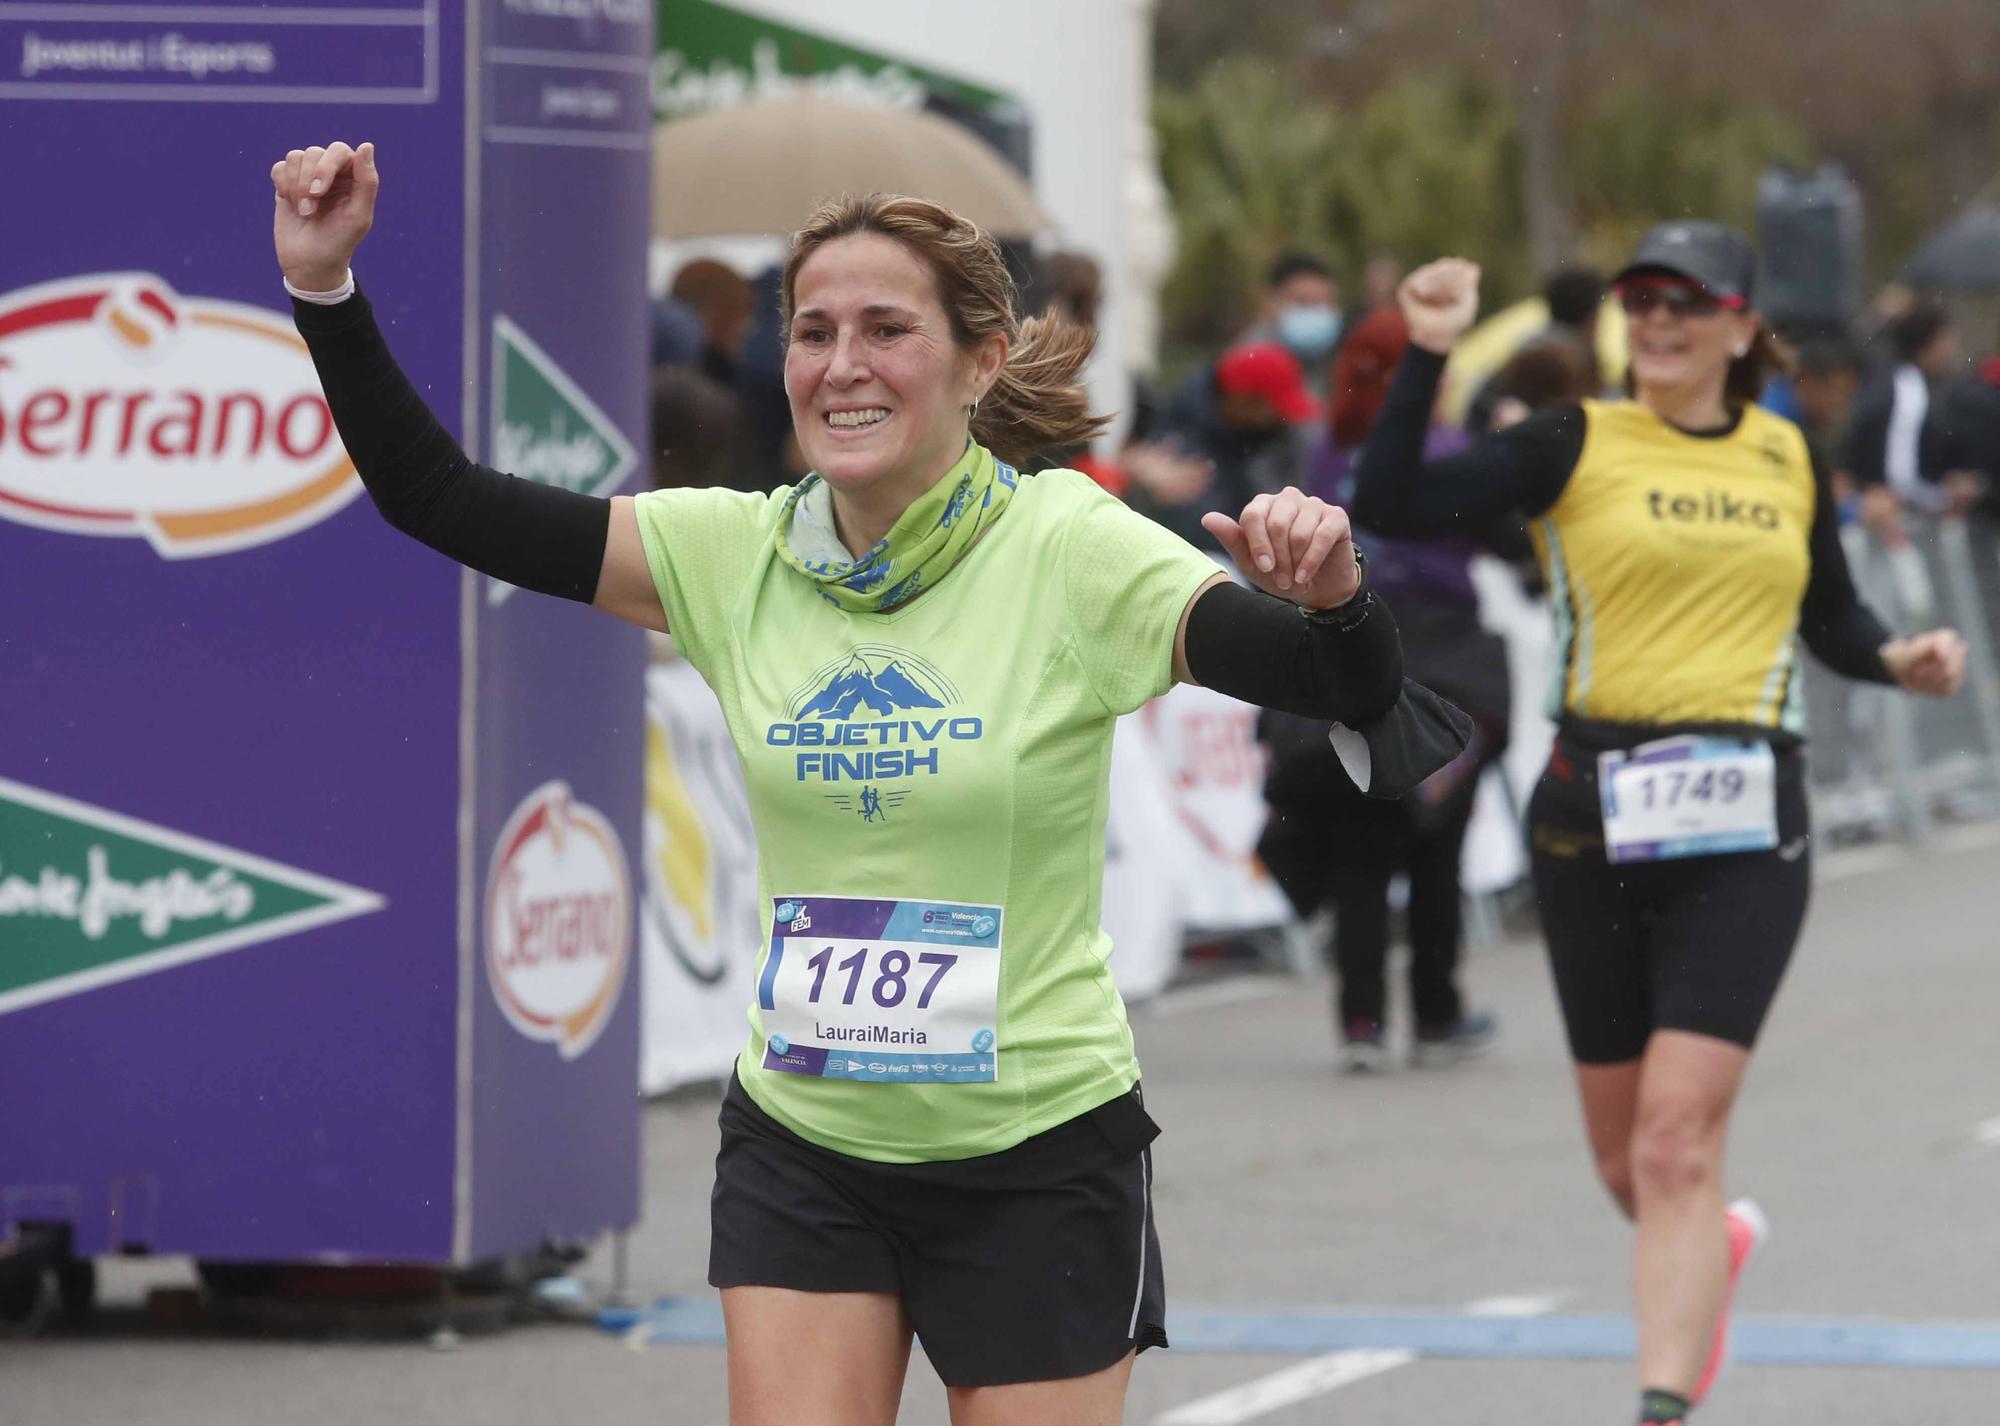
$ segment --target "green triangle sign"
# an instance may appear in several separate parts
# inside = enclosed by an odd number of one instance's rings
[[[386,903],[380,896],[239,851],[0,777],[0,1014],[199,960],[381,909]]]
[[[619,428],[573,380],[512,320],[497,313],[493,320],[491,403],[492,420],[488,456],[493,467],[516,476],[594,496],[609,497],[622,485],[637,461],[636,453]],[[513,592],[513,587],[495,579],[488,582],[488,604],[498,604]]]

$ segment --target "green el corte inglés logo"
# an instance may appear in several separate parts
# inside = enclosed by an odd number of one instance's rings
[[[383,897],[224,846],[13,781],[0,778],[0,1015],[378,910],[386,904]]]
[[[515,476],[593,496],[608,497],[618,490],[636,463],[636,451],[617,426],[573,380],[512,320],[496,313],[493,326],[490,457],[494,467]],[[498,605],[512,592],[512,586],[489,579],[487,603]]]

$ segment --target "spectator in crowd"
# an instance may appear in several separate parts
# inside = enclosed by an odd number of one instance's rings
[[[1886,543],[1896,548],[1906,541],[1901,518],[1905,507],[1935,512],[1946,505],[1935,443],[1926,450],[1927,429],[1934,395],[1942,387],[1958,357],[1956,339],[1943,306],[1923,300],[1912,304],[1891,322],[1887,333],[1894,356],[1892,364],[1874,373],[1862,386],[1847,444],[1845,465],[1862,492],[1863,521]]]
[[[1806,337],[1798,343],[1796,365],[1792,378],[1796,419],[1806,437],[1810,451],[1835,475],[1836,493],[1843,495],[1852,489],[1852,478],[1846,468],[1848,436],[1861,377],[1860,355],[1851,340],[1842,333]]]
[[[753,299],[751,284],[728,265],[708,258],[687,262],[676,275],[670,294],[693,311],[701,323],[703,342],[697,366],[704,375],[726,387],[734,385],[745,341],[751,326]]]
[[[1543,296],[1549,311],[1548,325],[1531,340],[1567,343],[1582,360],[1588,383],[1586,394],[1596,395],[1605,385],[1598,357],[1598,321],[1608,286],[1602,273],[1593,268],[1576,266],[1555,269],[1544,278]]]
[[[1946,385],[1941,395],[1927,435],[1928,449],[1944,473],[1942,480],[1946,512],[1958,515],[1975,511],[2000,521],[2000,356],[1982,362],[1972,373]]]
[[[653,368],[691,366],[699,360],[702,344],[702,329],[699,317],[686,303],[668,295],[651,303],[649,338],[649,363]]]
[[[1265,791],[1270,814],[1258,851],[1302,916],[1330,901],[1336,918],[1328,956],[1337,972],[1336,1015],[1343,1068],[1355,1072],[1386,1070],[1391,880],[1408,876],[1409,991],[1413,1022],[1412,1059],[1419,1064],[1449,1064],[1485,1050],[1495,1034],[1493,1016],[1466,1008],[1456,977],[1462,939],[1460,873],[1462,849],[1480,776],[1507,746],[1510,699],[1505,646],[1481,626],[1469,565],[1479,546],[1468,539],[1393,540],[1357,531],[1370,560],[1370,578],[1394,587],[1407,667],[1473,717],[1474,736],[1461,756],[1400,801],[1369,799],[1354,789],[1329,741],[1330,724],[1266,710],[1258,728],[1271,753]],[[1386,399],[1389,382],[1408,339],[1405,320],[1394,305],[1376,309],[1355,324],[1334,365],[1329,423],[1311,449],[1309,493],[1342,505],[1352,497],[1351,459]],[[1429,444],[1433,457],[1467,445],[1465,433],[1434,425]]]
[[[748,488],[740,453],[742,418],[740,405],[732,391],[691,366],[659,366],[650,376],[650,422],[653,453],[651,489],[710,487]]]
[[[1568,399],[1602,395],[1605,383],[1598,352],[1597,328],[1607,286],[1601,273],[1589,267],[1565,267],[1552,270],[1545,278],[1542,293],[1549,320],[1517,346],[1515,356],[1529,355],[1528,363],[1515,373],[1532,383],[1525,403],[1528,409],[1540,409],[1541,402],[1534,397],[1551,384],[1573,393]],[[1497,372],[1477,388],[1468,407],[1466,426],[1478,434],[1501,428],[1490,417],[1504,393],[1495,390],[1499,380]],[[1524,398],[1517,395],[1507,410],[1514,411]]]
[[[1306,253],[1292,252],[1278,256],[1269,270],[1260,303],[1260,320],[1238,339],[1238,345],[1277,343],[1290,352],[1303,367],[1309,389],[1324,392],[1342,328],[1339,288],[1327,264]]]
[[[1102,270],[1096,259],[1083,252],[1061,250],[1038,257],[1034,265],[1034,278],[1029,288],[1034,315],[1042,320],[1058,322],[1096,332],[1102,305]],[[1122,498],[1130,482],[1121,461],[1098,456],[1087,442],[1043,453],[1022,467],[1030,472],[1042,469],[1075,469],[1088,475],[1109,492]],[[1135,373],[1128,377],[1135,397],[1143,388],[1143,378]]]
[[[1305,484],[1306,435],[1300,427],[1319,420],[1323,408],[1308,387],[1299,362],[1283,344],[1251,341],[1228,349],[1213,365],[1195,376],[1163,421],[1161,449],[1126,465],[1133,484],[1127,495],[1133,506],[1204,550],[1219,551],[1222,545],[1200,524],[1203,513],[1240,509],[1250,498]]]
[[[770,490],[799,481],[809,469],[794,435],[789,402],[783,383],[784,348],[783,321],[780,311],[782,264],[772,264],[751,280],[752,313],[733,385],[743,414],[740,448],[744,489]]]
[[[705,333],[701,317],[689,302],[671,295],[652,303],[650,351],[650,430],[653,488],[734,485],[744,477],[740,457],[742,410],[730,387],[705,374],[703,368]]]
[[[1403,274],[1402,265],[1393,255],[1378,253],[1370,258],[1364,267],[1362,282],[1362,305],[1359,316],[1381,308],[1395,306],[1395,295]]]
[[[1593,370],[1573,343],[1530,341],[1520,348],[1482,388],[1467,411],[1466,428],[1477,436],[1505,430],[1540,409],[1574,402],[1595,394]]]
[[[1041,258],[1037,295],[1040,299],[1039,313],[1094,330],[1098,327],[1102,302],[1102,277],[1100,264],[1088,254],[1072,251],[1056,251]]]

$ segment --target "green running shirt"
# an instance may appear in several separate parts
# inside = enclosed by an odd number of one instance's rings
[[[637,512],[649,566],[676,644],[718,696],[743,768],[760,851],[760,899],[766,923],[739,1076],[752,1099],[790,1130],[835,1152],[888,1163],[957,1159],[998,1152],[1120,1095],[1139,1078],[1129,1024],[1109,971],[1100,905],[1114,720],[1170,688],[1175,635],[1185,606],[1218,565],[1071,470],[1022,477],[1008,509],[936,586],[889,613],[847,612],[828,601],[776,555],[776,523],[789,491],[665,490],[638,495]],[[905,1027],[825,1056],[844,1077],[772,1068],[800,1055],[766,1018],[817,1028],[821,1010],[852,1023],[878,1015]],[[897,907],[889,925],[923,928],[896,961],[860,942],[803,931],[772,964],[778,906],[803,923]],[[970,1042],[959,1032],[987,1013],[994,1024]]]

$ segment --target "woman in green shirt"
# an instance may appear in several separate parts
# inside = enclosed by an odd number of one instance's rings
[[[380,187],[371,147],[297,150],[275,166],[277,253],[342,437],[373,499],[396,526],[474,568],[671,634],[720,699],[747,777],[768,919],[746,1041],[723,1107],[709,1280],[723,1291],[734,1423],[893,1421],[914,1333],[947,1384],[957,1424],[1117,1420],[1135,1350],[1165,1343],[1158,1243],[1150,1207],[1150,1121],[1098,914],[1113,723],[1180,679],[1357,726],[1373,789],[1391,795],[1456,752],[1462,733],[1443,708],[1403,682],[1393,621],[1365,589],[1343,513],[1291,490],[1207,520],[1261,594],[1070,471],[1021,476],[1013,463],[1096,432],[1078,377],[1090,340],[1076,329],[1017,321],[1007,271],[990,239],[935,203],[877,196],[828,204],[798,234],[785,276],[786,384],[796,433],[814,473],[768,496],[705,488],[595,500],[474,466],[397,370],[348,268]]]

